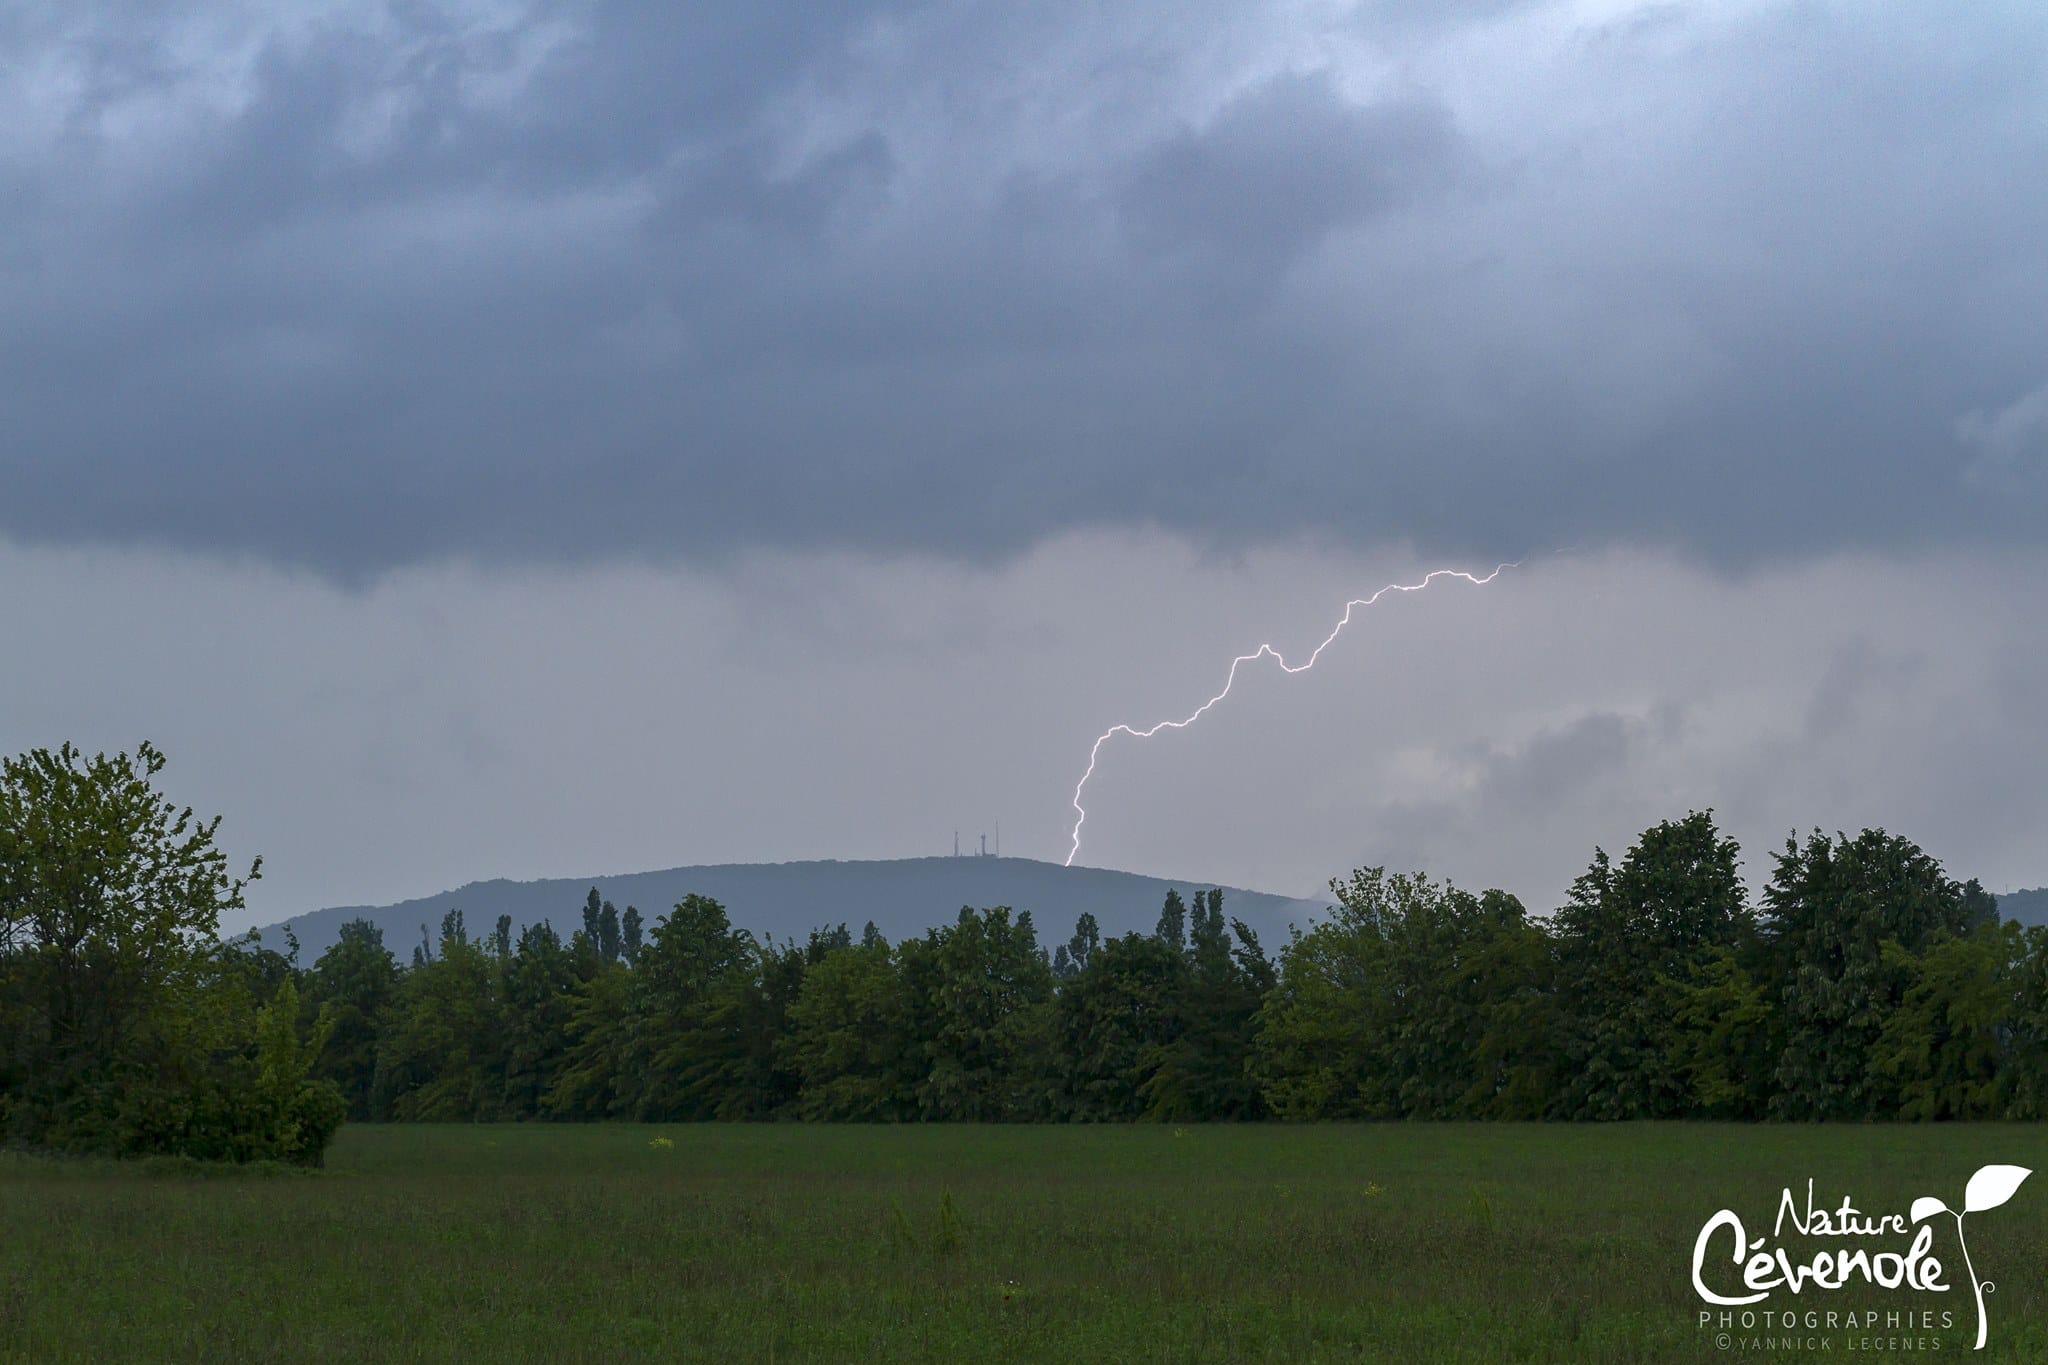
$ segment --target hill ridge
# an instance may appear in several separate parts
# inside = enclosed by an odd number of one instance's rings
[[[258,927],[264,944],[277,947],[287,926],[299,938],[302,962],[310,963],[337,940],[342,923],[366,917],[383,930],[387,947],[403,956],[423,932],[433,938],[446,911],[461,908],[471,935],[486,933],[501,913],[512,917],[514,932],[545,919],[565,934],[580,926],[582,903],[590,886],[621,908],[636,904],[651,924],[690,892],[720,900],[736,926],[779,939],[802,939],[813,929],[844,922],[857,933],[869,919],[894,942],[950,921],[962,906],[1006,906],[1031,913],[1042,944],[1065,942],[1081,912],[1094,913],[1104,935],[1153,929],[1165,892],[1223,889],[1225,914],[1243,919],[1269,949],[1284,941],[1290,924],[1305,927],[1324,902],[1280,896],[1198,879],[1156,877],[1114,869],[1079,867],[1016,857],[938,855],[903,859],[809,859],[770,863],[697,864],[650,871],[518,881],[496,877],[385,905],[349,905],[324,908]]]
[[[2048,887],[2019,890],[1996,897],[2000,916],[2023,924],[2048,926]]]

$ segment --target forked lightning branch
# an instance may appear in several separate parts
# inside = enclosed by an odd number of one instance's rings
[[[1484,575],[1449,569],[1433,570],[1415,583],[1387,585],[1367,597],[1348,600],[1337,623],[1301,664],[1291,664],[1271,643],[1263,643],[1251,652],[1232,659],[1222,689],[1184,718],[1163,720],[1141,729],[1125,723],[1113,726],[1094,739],[1086,768],[1075,788],[1071,804],[1076,816],[1071,833],[1071,846],[1064,865],[1071,866],[1079,852],[1082,829],[1088,815],[1081,801],[1086,787],[1095,772],[1104,744],[1119,734],[1146,740],[1165,730],[1187,729],[1225,699],[1234,687],[1241,666],[1269,657],[1287,674],[1307,672],[1350,623],[1355,613],[1372,606],[1391,593],[1412,593],[1421,591],[1440,578],[1454,578],[1475,586],[1485,586],[1507,569],[1519,567],[1522,560],[1500,564]]]

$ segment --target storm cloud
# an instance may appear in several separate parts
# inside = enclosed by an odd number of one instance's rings
[[[1919,11],[1850,5],[1076,6],[419,4],[240,5],[220,3],[10,6],[0,37],[0,535],[32,544],[148,544],[270,561],[357,583],[420,562],[726,562],[751,549],[1006,558],[1072,530],[1144,524],[1230,551],[1294,536],[1481,556],[1628,541],[1735,567],[1820,553],[2041,544],[2047,498],[2048,307],[2048,29],[2030,4]]]
[[[1555,907],[1596,843],[1618,852],[1652,822],[1712,806],[1759,878],[1793,830],[1885,826],[1998,889],[2044,880],[2048,559],[2048,26],[2033,3],[1931,8],[1763,0],[961,5],[94,0],[0,8],[0,748],[163,746],[178,799],[220,814],[235,853],[267,857],[247,920],[432,893],[476,878],[574,876],[707,862],[932,854],[1001,820],[1005,852],[1062,859],[1092,737],[1188,713],[1241,649],[1312,650],[1349,599],[1432,570],[1524,561],[1482,590],[1452,580],[1380,603],[1305,676],[1256,666],[1202,726],[1103,746],[1080,862],[1304,895],[1361,863],[1425,870]]]

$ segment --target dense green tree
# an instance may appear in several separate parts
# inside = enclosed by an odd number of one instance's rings
[[[1667,1072],[1682,1088],[1675,1112],[1716,1119],[1753,1119],[1761,1116],[1769,1096],[1769,1084],[1778,1032],[1769,996],[1735,949],[1718,945],[1684,978],[1659,977],[1657,997],[1671,1009],[1670,1026],[1665,1038]]]
[[[2011,965],[2026,944],[2019,926],[1982,925],[1967,937],[1939,937],[1921,953],[1912,953],[1892,939],[1882,947],[1885,966],[1904,975],[1900,1004],[1885,1016],[1872,1049],[1872,1063],[1888,1080],[1896,1095],[1896,1115],[1905,1119],[1986,1119],[2005,1112],[2001,1060],[2012,1025]]]
[[[915,1115],[915,1086],[922,1067],[922,1053],[909,1029],[909,1003],[891,946],[877,938],[826,953],[805,972],[798,997],[789,1009],[782,1061],[800,1080],[795,1115],[808,1119],[874,1122],[905,1119]]]
[[[806,965],[815,965],[832,953],[852,946],[853,939],[846,923],[814,929],[801,952]]]
[[[636,959],[642,945],[643,937],[642,917],[636,906],[629,905],[624,912],[621,924],[621,955],[629,965]]]
[[[288,939],[288,951],[282,952],[265,946],[256,932],[227,940],[223,966],[257,1005],[266,1004],[288,983],[296,983],[300,975],[296,962],[296,944],[288,927],[284,932]]]
[[[737,1053],[723,1083],[715,1117],[738,1119],[766,1119],[795,1105],[802,1079],[780,1051],[780,1041],[788,1034],[788,1013],[798,1000],[809,969],[826,954],[849,946],[850,940],[844,925],[815,934],[803,948],[792,944],[771,945],[753,956],[752,970],[728,977],[717,997],[712,1016],[714,1024],[735,1040]]]
[[[585,1120],[630,1116],[633,1108],[622,1088],[635,1037],[634,1001],[636,981],[630,972],[605,971],[577,981],[566,1002],[565,1049],[554,1079],[542,1103],[542,1111],[552,1117]]]
[[[1480,895],[1474,933],[1457,956],[1455,969],[1466,1012],[1465,1031],[1473,1035],[1471,1082],[1457,1109],[1473,1117],[1524,1120],[1544,1117],[1556,1088],[1560,1066],[1561,1010],[1556,986],[1557,964],[1553,943],[1544,926],[1530,919],[1518,898],[1496,889]]]
[[[744,995],[755,983],[761,954],[751,935],[733,928],[722,904],[711,898],[691,893],[653,926],[635,964],[627,1041],[617,1089],[627,1112],[643,1120],[712,1118],[733,1108],[734,1093],[752,1066],[754,1040],[743,1033]]]
[[[1177,890],[1169,888],[1155,930],[1155,936],[1165,942],[1177,952],[1185,948],[1187,939],[1187,911],[1185,903]]]
[[[376,1068],[380,1022],[398,990],[399,966],[383,942],[382,930],[373,922],[359,918],[343,924],[336,943],[321,956],[307,974],[304,996],[308,1009],[329,1019],[326,1044],[315,1062],[312,1075],[333,1082],[346,1100],[348,1116],[357,1120],[371,1118],[370,1095]]]
[[[1083,972],[1100,942],[1100,932],[1098,924],[1092,913],[1084,912],[1078,918],[1075,932],[1067,943],[1054,946],[1052,965],[1055,978],[1060,981],[1070,980]]]
[[[225,1150],[199,1151],[197,1155],[245,1160],[271,1158],[298,1164],[320,1165],[326,1148],[346,1116],[346,1103],[336,1086],[313,1079],[314,1063],[325,1045],[332,1020],[323,1015],[305,1037],[299,1025],[301,1004],[294,982],[289,976],[281,982],[272,999],[256,1011],[255,1028],[253,1103],[244,1107],[245,1120],[234,1126]]]
[[[0,769],[0,950],[9,1034],[0,1061],[7,1129],[18,1141],[112,1151],[130,1144],[124,1095],[136,1088],[198,1087],[210,1053],[229,1042],[230,1014],[211,989],[229,968],[216,946],[219,914],[243,907],[243,888],[261,869],[235,879],[214,840],[219,821],[201,822],[168,802],[151,784],[165,760],[146,742],[134,755],[85,757],[69,745],[6,759]]]
[[[1530,1047],[1489,1032],[1492,1001],[1485,992],[1490,983],[1520,994],[1546,975],[1527,962],[1533,941],[1519,902],[1499,891],[1479,897],[1425,877],[1365,868],[1333,886],[1332,914],[1282,949],[1280,979],[1267,996],[1258,1027],[1255,1067],[1274,1112],[1296,1118],[1445,1117],[1492,1113],[1526,1098]],[[1544,1019],[1526,1000],[1514,1000],[1524,1019]]]
[[[1998,925],[1996,930],[2006,936],[2004,982],[2007,1026],[2003,1040],[2001,1075],[2006,1117],[2036,1121],[2048,1117],[2048,928],[2007,923]]]
[[[1824,1119],[1860,1118],[1891,1112],[1897,1103],[1896,1086],[1874,1063],[1874,1052],[1887,1017],[1903,1003],[1912,961],[1942,940],[1965,934],[1981,920],[1981,908],[1916,844],[1876,829],[1829,839],[1816,830],[1804,844],[1789,839],[1765,894],[1765,931],[1775,969],[1767,979],[1784,1033],[1774,1078],[1773,1112],[1782,1117]],[[1903,951],[1887,958],[1888,941]]]
[[[1055,1117],[1090,1122],[1131,1120],[1143,1116],[1147,1104],[1139,1092],[1158,1063],[1158,1050],[1170,1041],[1180,1016],[1178,1008],[1188,967],[1184,956],[1162,937],[1132,934],[1096,942],[1089,950],[1086,965],[1060,986],[1051,1023],[1051,1046],[1059,1061],[1052,1089],[1052,1110]]]
[[[370,1104],[375,1116],[405,1120],[452,1121],[490,1120],[503,1116],[504,1080],[502,1013],[497,994],[499,975],[492,955],[467,937],[462,910],[451,910],[444,918],[435,953],[405,974],[380,1039]]]
[[[1147,1117],[1163,1120],[1259,1118],[1264,1101],[1250,1065],[1263,1000],[1275,983],[1275,973],[1252,931],[1238,920],[1226,927],[1220,888],[1194,897],[1189,938],[1172,1003],[1173,1025],[1167,1036],[1150,1044],[1142,1062],[1147,1073],[1139,1086]]]
[[[1049,963],[1039,950],[1028,914],[1013,918],[1008,906],[977,911],[963,906],[956,923],[905,943],[900,951],[911,1006],[913,1031],[923,1046],[925,1068],[915,1091],[919,1115],[929,1119],[1010,1120],[1040,1117],[1051,1104],[1044,1064],[1054,986]]]
[[[1084,911],[1078,916],[1074,933],[1066,945],[1068,960],[1075,973],[1085,970],[1101,942],[1101,935],[1097,919],[1092,913]]]
[[[1412,883],[1402,876],[1386,881],[1383,869],[1369,868],[1353,874],[1359,894],[1341,895],[1330,917],[1295,932],[1281,951],[1279,979],[1262,1008],[1254,1065],[1270,1110],[1283,1117],[1308,1120],[1394,1116],[1399,1085],[1387,1044],[1395,1030],[1400,991],[1394,979],[1387,921],[1393,912],[1387,902],[1410,894]]]
[[[1961,884],[1960,891],[1961,902],[1960,917],[1966,931],[1973,931],[1979,927],[1998,924],[2001,920],[1998,905],[1998,898],[1981,885],[1978,879],[1972,878]]]
[[[1692,1103],[1674,1030],[1677,994],[1708,979],[1717,951],[1745,953],[1754,937],[1755,921],[1739,871],[1739,847],[1717,831],[1708,811],[1647,829],[1617,867],[1600,849],[1555,918],[1562,992],[1564,1065],[1556,1109],[1564,1117],[1602,1119],[1673,1117],[1689,1113]]]
[[[507,1117],[525,1118],[540,1114],[564,1066],[569,1049],[569,1022],[575,1010],[576,978],[571,957],[550,924],[544,920],[521,931],[515,954],[499,964],[500,1034],[498,1044],[504,1059],[503,1107]],[[624,969],[607,965],[607,973],[620,973]]]

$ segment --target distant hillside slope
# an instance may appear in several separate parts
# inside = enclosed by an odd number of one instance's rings
[[[1004,906],[1031,911],[1041,944],[1066,942],[1081,912],[1094,914],[1105,936],[1153,929],[1166,891],[1177,887],[1185,898],[1214,884],[1021,859],[966,856],[877,861],[824,861],[696,866],[632,874],[517,882],[493,880],[390,906],[345,906],[308,913],[261,930],[265,946],[281,949],[286,924],[298,936],[303,962],[309,964],[337,940],[342,923],[366,917],[383,928],[386,945],[404,959],[425,932],[437,936],[444,913],[460,908],[472,937],[489,933],[499,915],[510,915],[515,929],[547,919],[566,937],[581,924],[581,909],[590,886],[622,909],[635,904],[651,924],[689,892],[713,897],[723,904],[735,925],[780,939],[805,938],[813,928],[845,922],[856,935],[870,919],[893,941],[921,934],[956,917],[961,906]],[[1243,919],[1270,952],[1286,940],[1289,923],[1305,926],[1324,903],[1224,887],[1224,914]]]
[[[2030,925],[2048,925],[2048,887],[2016,891],[1997,898],[1999,912],[2006,918]]]

